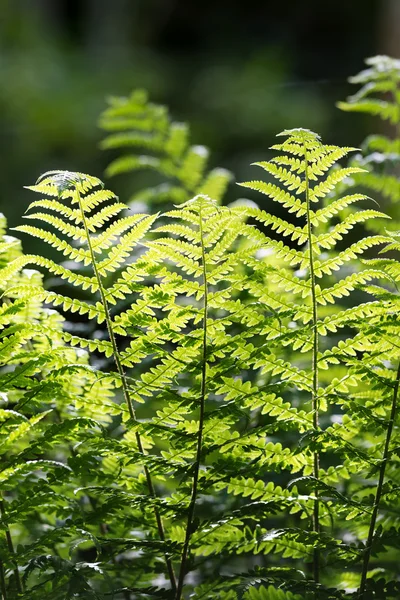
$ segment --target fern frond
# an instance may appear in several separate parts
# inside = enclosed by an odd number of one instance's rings
[[[363,172],[363,170],[359,168],[353,167],[346,168],[342,168],[335,170],[327,176],[325,180],[310,189],[310,201],[317,202],[319,198],[323,198],[337,186],[341,182],[352,174],[357,173]]]
[[[50,259],[35,255],[30,255],[26,254],[19,257],[10,262],[8,266],[2,270],[2,275],[4,282],[8,282],[13,278],[15,274],[28,265],[33,265],[46,268],[51,273],[59,276],[72,284],[81,286],[83,290],[89,289],[94,293],[97,289],[97,281],[92,277],[88,277],[77,272],[72,271],[65,267],[56,263]]]
[[[367,169],[365,173],[355,175],[351,184],[371,190],[388,203],[397,203],[400,196],[400,184],[398,174],[398,167],[400,156],[400,140],[398,135],[400,120],[400,60],[385,56],[376,56],[365,60],[368,67],[356,76],[350,78],[350,82],[361,86],[358,92],[348,98],[346,102],[339,102],[338,107],[345,111],[370,114],[390,123],[395,126],[392,134],[371,136],[364,141],[362,154],[356,156],[354,162],[356,167]],[[378,222],[369,224],[367,228],[383,233],[385,229],[399,229],[399,222],[396,211],[388,204],[387,209],[394,222],[384,226]]]
[[[143,199],[157,203],[168,201],[178,203],[187,201],[192,195],[199,194],[208,195],[217,200],[221,200],[232,177],[226,169],[215,169],[206,173],[209,151],[203,146],[191,146],[189,140],[189,130],[186,124],[172,121],[165,107],[149,102],[144,91],[136,90],[129,97],[109,98],[109,105],[101,115],[99,126],[108,133],[101,145],[103,149],[137,149],[140,154],[126,154],[114,159],[109,165],[105,173],[109,176],[145,169],[152,169],[162,175],[168,182],[149,191],[145,189],[134,194],[133,199]]]
[[[60,232],[66,236],[74,240],[82,242],[85,238],[85,234],[84,230],[78,227],[72,225],[62,219],[49,214],[43,213],[32,213],[24,216],[24,218],[29,219],[33,219],[40,220],[46,223],[51,225]]]
[[[288,212],[293,212],[298,217],[304,215],[306,212],[306,208],[305,203],[288,192],[285,191],[275,185],[261,181],[250,181],[252,182],[240,183],[239,185],[262,193],[266,195],[270,198],[282,204],[284,208],[288,208]],[[299,185],[300,178],[298,178],[293,182],[289,176],[287,183],[287,187],[290,189],[296,189],[299,193],[304,190],[297,190],[296,185]],[[266,163],[255,163],[256,165],[261,166],[266,170]],[[282,172],[281,179],[285,178],[286,174]],[[288,170],[287,173],[291,173]]]
[[[303,245],[307,239],[307,235],[304,227],[299,227],[291,223],[277,217],[257,208],[243,206],[243,214],[248,217],[251,217],[264,224],[270,226],[276,232],[285,236],[290,236],[292,241],[297,241],[298,245]]]

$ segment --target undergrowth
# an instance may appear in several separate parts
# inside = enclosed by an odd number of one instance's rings
[[[377,599],[399,598],[399,394],[398,296],[400,233],[361,188],[372,187],[397,201],[393,179],[372,172],[372,157],[347,159],[354,149],[328,145],[307,128],[282,131],[269,160],[255,164],[264,177],[240,184],[259,202],[243,200],[221,205],[231,174],[219,168],[206,172],[207,150],[190,144],[187,126],[173,122],[164,108],[150,103],[141,91],[126,98],[112,98],[99,123],[108,133],[102,147],[114,150],[131,148],[110,162],[108,176],[151,168],[159,183],[136,192],[128,205],[123,203],[95,176],[66,171],[45,172],[29,190],[36,194],[17,233],[37,238],[54,249],[46,256],[23,253],[19,240],[6,234],[6,220],[1,220],[0,264],[2,303],[0,308],[1,488],[0,595],[3,600],[63,598],[272,600]],[[366,87],[341,108],[382,113],[383,101],[364,100],[371,92],[392,92],[398,101],[398,62],[379,56],[358,79]],[[379,136],[367,147],[381,154],[380,163],[398,156],[397,142]],[[396,124],[400,119],[389,100],[385,111]],[[274,202],[287,212],[286,218],[275,215]]]

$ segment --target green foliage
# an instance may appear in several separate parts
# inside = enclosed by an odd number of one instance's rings
[[[19,294],[18,289],[39,289],[44,293],[40,273],[23,268],[29,261],[22,255],[19,241],[5,234],[2,229],[0,264],[2,288],[1,325],[1,367],[0,376],[1,398],[0,418],[1,422],[0,449],[2,466],[0,476],[2,494],[0,508],[3,534],[1,542],[1,589],[4,598],[16,597],[25,587],[24,581],[40,553],[45,553],[41,564],[49,566],[58,560],[58,555],[84,533],[79,527],[79,506],[74,498],[73,489],[83,480],[67,463],[77,439],[83,444],[88,437],[103,436],[100,415],[96,414],[98,422],[89,417],[90,411],[81,409],[99,390],[97,374],[88,366],[88,355],[63,343],[63,317],[43,305],[39,294]],[[62,586],[59,581],[49,587],[61,595],[73,582],[65,580]],[[82,571],[79,584],[75,582],[76,590],[83,590],[87,584]],[[32,597],[38,597],[44,590],[38,583],[38,593],[32,591]],[[18,568],[24,565],[28,566],[23,578]],[[72,514],[77,515],[72,524],[67,522]],[[74,381],[67,376],[74,373]]]
[[[367,68],[354,77],[350,78],[350,82],[361,86],[358,92],[348,98],[346,102],[339,102],[338,107],[345,111],[363,113],[377,117],[387,123],[379,127],[381,133],[368,136],[362,146],[362,154],[356,156],[354,163],[364,168],[366,172],[353,176],[353,183],[367,189],[371,193],[378,199],[382,199],[389,214],[394,220],[389,224],[385,224],[384,228],[394,230],[399,229],[398,209],[397,205],[400,197],[399,163],[400,157],[400,60],[391,58],[387,56],[376,56],[366,60]],[[373,228],[382,230],[378,223],[374,223]]]
[[[278,590],[269,585],[268,589],[262,586],[258,588],[251,587],[245,594],[243,597],[247,600],[299,600],[300,596],[296,596],[289,592],[286,593],[282,590]]]
[[[232,175],[224,169],[218,168],[206,171],[209,153],[205,146],[190,145],[190,132],[187,124],[172,121],[166,108],[149,102],[145,91],[137,90],[128,97],[110,97],[108,108],[102,113],[99,124],[108,134],[101,144],[101,148],[109,150],[130,150],[130,154],[125,153],[112,161],[107,168],[106,175],[110,176],[150,169],[156,173],[161,180],[157,186],[149,188],[148,186],[134,194],[130,201],[141,201],[151,205],[168,202],[176,204],[187,201],[195,194],[205,194],[216,200],[221,200]]]
[[[116,158],[110,173],[150,166],[168,181],[161,190],[140,192],[143,198],[170,203],[162,214],[135,213],[93,176],[66,171],[46,172],[29,190],[37,194],[17,231],[37,238],[58,252],[61,260],[23,253],[18,241],[1,231],[0,262],[2,301],[0,308],[1,399],[0,412],[1,495],[0,592],[4,600],[58,598],[277,600],[329,600],[398,598],[398,511],[398,392],[400,376],[397,340],[399,264],[395,258],[359,258],[380,246],[386,253],[400,250],[398,234],[361,235],[349,243],[347,235],[386,217],[360,193],[337,195],[364,172],[358,165],[339,165],[353,149],[323,144],[318,135],[304,128],[284,131],[271,159],[256,164],[266,176],[240,185],[262,195],[288,213],[286,219],[246,201],[220,205],[227,174],[205,172],[204,155],[188,144],[185,127],[172,123],[166,112],[137,92],[128,99],[114,99],[101,120],[111,133],[105,146],[143,148],[147,157]],[[51,276],[44,284],[41,272]]]
[[[397,512],[398,506],[394,505],[397,486],[396,480],[398,435],[397,431],[398,393],[400,373],[398,348],[396,343],[398,311],[397,283],[399,276],[398,262],[394,257],[362,261],[370,267],[382,269],[387,275],[392,285],[381,288],[377,286],[367,286],[367,290],[377,297],[376,310],[368,318],[357,322],[358,336],[363,340],[364,352],[362,363],[351,361],[348,365],[367,385],[355,398],[349,397],[352,403],[365,403],[357,419],[357,428],[362,434],[364,440],[371,439],[371,417],[375,424],[369,470],[365,479],[372,479],[366,490],[364,481],[353,481],[354,491],[363,499],[372,495],[373,503],[369,519],[357,519],[353,526],[358,536],[366,538],[359,597],[368,598],[373,593],[395,597],[398,591],[395,583],[396,575],[390,565],[389,557],[396,551],[391,540],[396,537],[397,519],[390,516],[391,511]],[[398,173],[400,150],[400,61],[386,56],[376,56],[366,61],[369,68],[349,80],[363,87],[345,103],[339,103],[339,107],[346,111],[365,112],[390,123],[387,133],[368,137],[363,146],[363,156],[356,157],[356,162],[366,168],[366,172],[355,177],[355,183],[376,193],[388,204],[388,212],[393,217],[391,222],[383,227],[373,223],[373,230],[383,231],[392,230],[391,234],[386,236],[386,247],[380,252],[399,251],[398,236],[399,222],[396,204],[399,200],[400,184]],[[382,562],[388,561],[384,579],[379,582],[384,587],[391,578],[390,589],[373,590],[372,581],[368,578],[369,568],[378,553]]]

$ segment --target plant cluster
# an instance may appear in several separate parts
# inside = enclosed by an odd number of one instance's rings
[[[258,179],[240,184],[258,195],[260,206],[249,200],[221,204],[231,175],[223,169],[207,170],[207,150],[190,144],[187,126],[172,121],[164,108],[150,103],[141,91],[126,98],[112,98],[99,123],[108,132],[102,147],[120,152],[107,169],[108,176],[151,168],[157,185],[141,190],[125,205],[97,177],[68,171],[45,172],[29,190],[36,194],[17,233],[35,237],[53,249],[48,256],[23,254],[19,240],[6,234],[5,219],[0,221],[0,354],[1,484],[0,599],[49,599],[292,600],[380,600],[400,597],[399,571],[399,394],[400,372],[398,293],[400,234],[362,188],[371,188],[397,201],[399,137],[374,136],[366,145],[366,154],[345,162],[355,149],[324,144],[318,135],[304,128],[282,131],[269,161],[258,162]],[[364,87],[341,108],[374,113],[399,124],[399,63],[387,57],[375,57],[356,81]],[[274,202],[287,212],[287,219],[274,215]],[[372,93],[392,93],[392,99],[370,99]]]

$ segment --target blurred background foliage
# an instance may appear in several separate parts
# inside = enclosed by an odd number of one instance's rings
[[[97,150],[102,134],[97,127],[98,116],[105,106],[105,96],[112,94],[129,94],[133,88],[146,88],[152,100],[169,105],[173,118],[190,122],[193,143],[209,146],[212,152],[210,166],[222,166],[232,170],[239,181],[253,176],[249,163],[265,158],[276,133],[285,128],[302,126],[320,132],[326,143],[358,145],[373,128],[368,117],[346,115],[335,108],[335,103],[354,91],[347,82],[347,77],[359,71],[365,57],[379,53],[399,54],[399,0],[303,0],[237,2],[225,0],[204,0],[200,3],[184,0],[0,0],[0,131],[1,187],[0,208],[6,215],[11,226],[18,224],[29,200],[22,185],[31,183],[43,171],[57,168],[84,171],[101,177],[111,155]],[[125,200],[132,192],[132,179],[122,177],[109,184]],[[240,196],[240,190],[231,186],[229,200]],[[34,250],[32,241],[24,240],[25,250]]]

